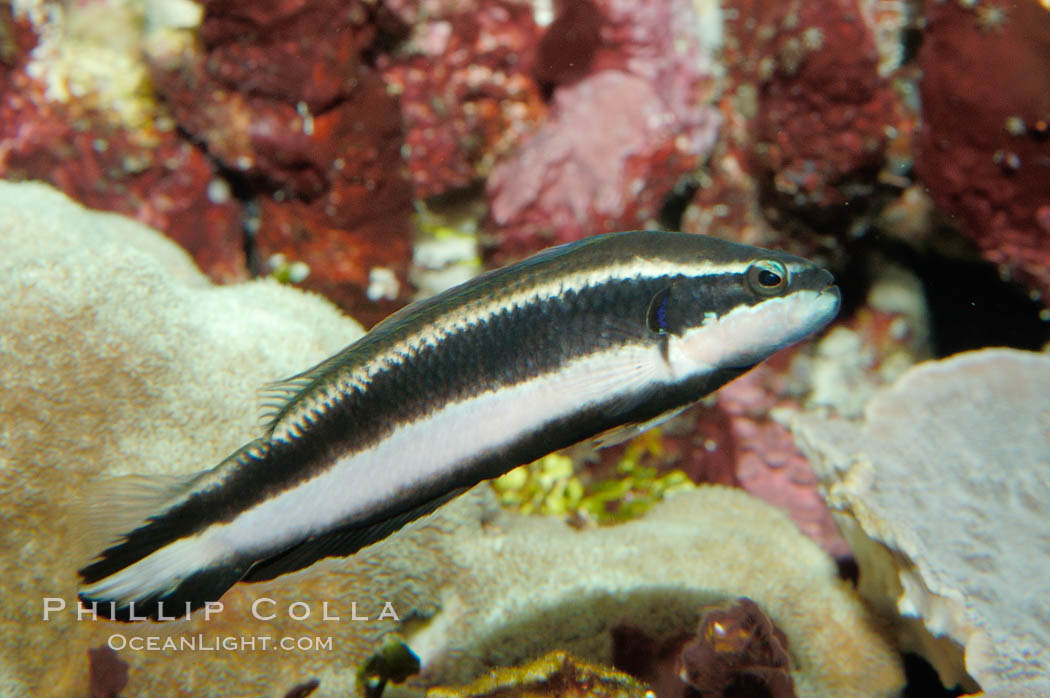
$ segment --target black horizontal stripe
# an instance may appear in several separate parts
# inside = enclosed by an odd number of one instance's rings
[[[634,261],[675,267],[696,265],[695,273],[670,272],[656,276],[683,275],[698,279],[710,276],[700,268],[707,264],[739,266],[740,274],[760,249],[699,235],[657,231],[635,231],[596,236],[545,250],[519,263],[485,273],[438,295],[409,305],[379,323],[362,340],[303,374],[315,379],[315,386],[326,382],[339,367],[355,368],[379,357],[392,346],[410,341],[434,327],[439,327],[469,310],[471,305],[486,301],[507,302],[523,293],[527,296],[556,285],[565,292],[579,290],[580,278]],[[809,262],[781,253],[769,251],[769,255],[785,262]],[[278,419],[294,410],[298,403],[294,400],[278,413]]]
[[[310,437],[271,443],[270,458],[232,474],[224,488],[201,496],[191,520],[229,520],[243,507],[254,504],[317,474],[339,457],[369,448],[401,426],[420,419],[449,404],[556,372],[569,361],[626,344],[658,345],[664,340],[649,330],[646,320],[650,299],[664,288],[672,288],[666,316],[671,334],[699,324],[707,313],[720,314],[742,303],[758,302],[744,292],[740,275],[723,275],[702,279],[690,279],[682,276],[617,280],[516,307],[510,307],[398,358],[398,362],[377,372],[363,389],[342,395],[336,404],[322,408],[311,425],[303,425]],[[347,366],[334,370],[331,380],[338,380],[338,372],[363,370],[358,367]],[[321,441],[323,448],[302,441]],[[287,460],[299,464],[290,468]]]

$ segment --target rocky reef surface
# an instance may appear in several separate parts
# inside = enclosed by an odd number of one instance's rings
[[[1050,72],[1050,9],[1035,0],[1013,2],[935,3],[929,7],[925,38],[917,59],[921,70],[922,118],[916,161],[917,173],[929,187],[933,200],[967,236],[974,240],[985,257],[1044,296],[1050,294],[1050,95],[1047,76]]]

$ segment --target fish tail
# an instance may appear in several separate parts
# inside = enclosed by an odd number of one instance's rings
[[[200,500],[211,489],[219,486],[227,475],[265,459],[269,450],[268,442],[261,439],[249,443],[212,469],[188,478],[151,478],[140,476],[119,479],[108,484],[106,502],[94,504],[95,527],[110,534],[95,532],[108,546],[78,572],[80,584],[78,596],[83,606],[101,617],[124,621],[147,620],[167,620],[185,616],[219,597],[247,574],[255,560],[238,552],[231,544],[209,528],[210,521],[200,519]]]

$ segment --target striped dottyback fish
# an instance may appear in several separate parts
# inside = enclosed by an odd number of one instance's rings
[[[80,602],[114,619],[167,618],[216,599],[237,582],[266,580],[305,567],[324,557],[349,555],[389,535],[480,482],[569,445],[597,437],[609,441],[638,433],[692,404],[778,350],[824,327],[837,313],[841,296],[829,272],[795,256],[690,234],[646,231],[603,235],[548,249],[522,262],[486,274],[394,313],[356,342],[310,370],[275,385],[271,393],[279,398],[265,432],[214,467],[172,488],[162,503],[80,570]]]

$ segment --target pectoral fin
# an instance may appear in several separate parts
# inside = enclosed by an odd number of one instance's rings
[[[690,406],[685,406],[664,413],[648,421],[641,423],[629,423],[606,431],[593,438],[592,443],[594,448],[599,449],[617,445],[633,438],[675,417]]]

